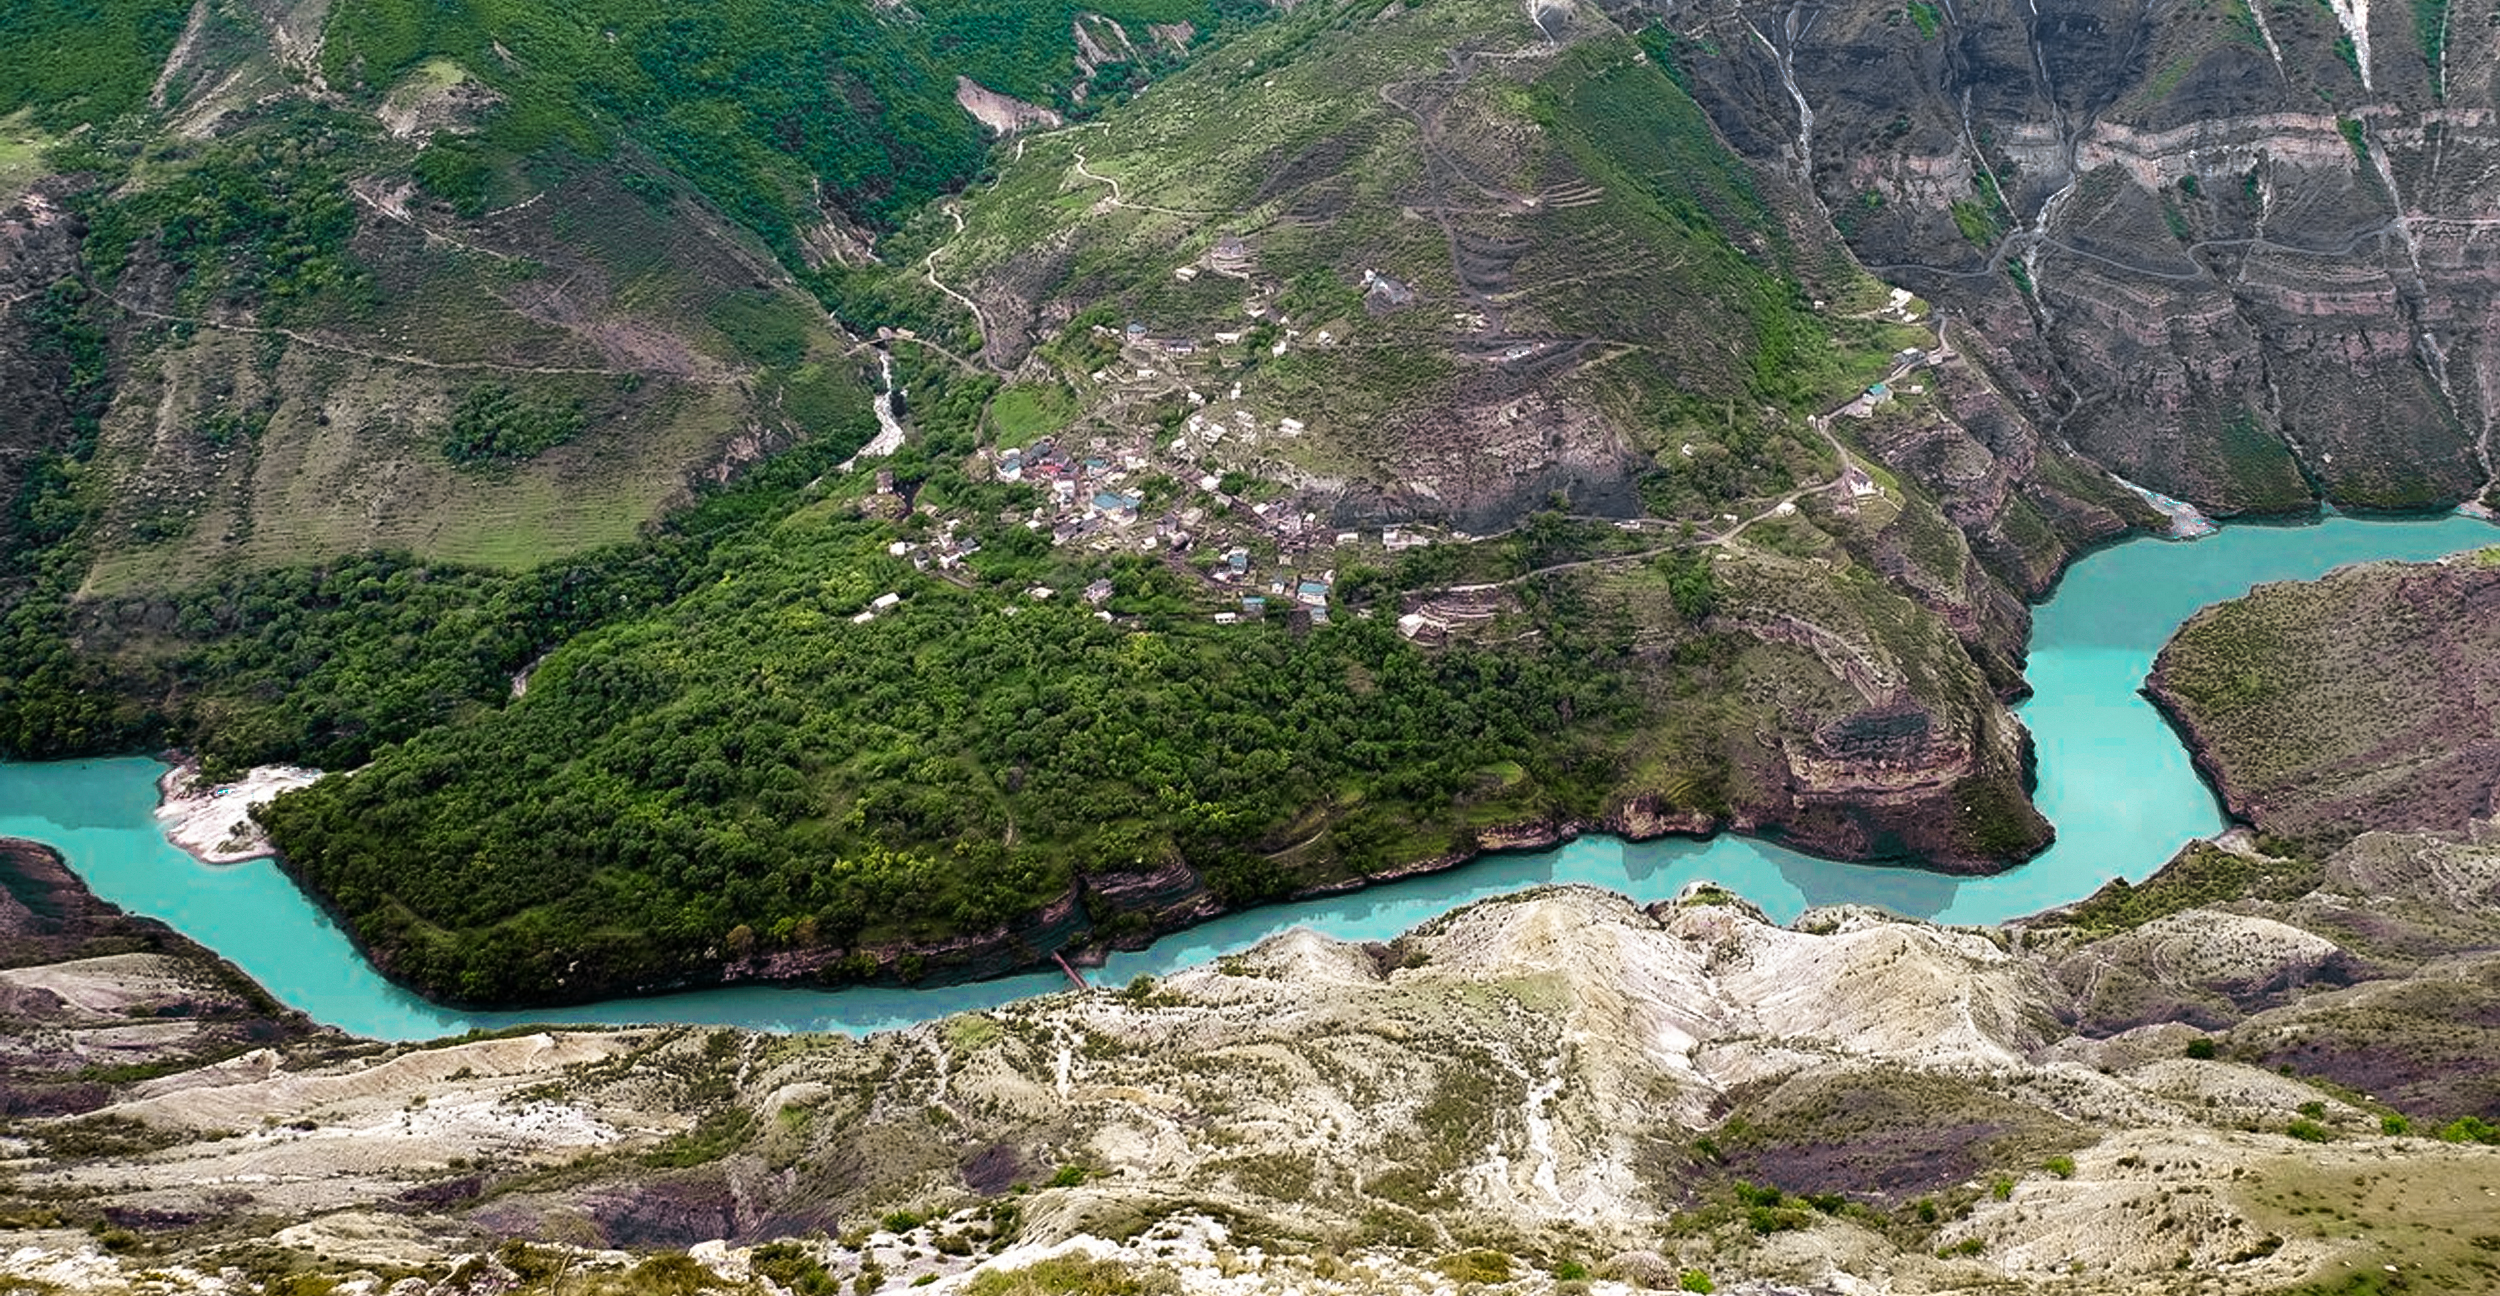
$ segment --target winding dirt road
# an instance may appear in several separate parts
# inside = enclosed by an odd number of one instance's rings
[[[923,258],[924,279],[941,293],[962,305],[973,315],[981,341],[982,366],[996,372],[996,366],[988,359],[988,343],[992,333],[986,314],[977,302],[946,284],[937,274],[936,261],[939,255],[951,247],[951,243],[932,250]],[[965,225],[959,207],[951,203],[944,209],[954,222],[958,237],[964,233]]]
[[[1084,178],[1107,186],[1110,190],[1109,203],[1116,208],[1166,215],[1184,219],[1213,219],[1225,214],[1218,212],[1186,211],[1130,202],[1126,199],[1119,181],[1091,170],[1081,149],[1072,149],[1075,171]]]
[[[638,371],[594,367],[528,366],[489,361],[443,361],[416,356],[370,351],[284,328],[233,323],[208,318],[174,315],[137,306],[89,285],[96,295],[121,310],[139,318],[239,334],[281,336],[302,345],[383,363],[443,371],[523,373],[529,374],[625,377],[635,375]],[[730,386],[744,380],[732,377],[685,379],[715,386]]]

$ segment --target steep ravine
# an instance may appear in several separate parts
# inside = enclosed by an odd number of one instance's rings
[[[1696,93],[1725,138],[1761,165],[1784,165],[1793,153],[1797,108],[1779,88],[1788,77],[1812,106],[1818,140],[1813,185],[1858,258],[1878,273],[1978,322],[2003,343],[1989,367],[2064,443],[2129,478],[2219,512],[2303,510],[2315,495],[2351,508],[2420,509],[2469,500],[2485,490],[2500,262],[2489,232],[2500,225],[2500,27],[2442,22],[2443,58],[2432,68],[2416,14],[2446,15],[2446,6],[2173,11],[2090,3],[2041,18],[1993,4],[1897,8],[1868,3],[1827,10],[1774,58],[1749,29],[1778,15],[1770,5],[1673,18],[1699,37],[1681,48]]]

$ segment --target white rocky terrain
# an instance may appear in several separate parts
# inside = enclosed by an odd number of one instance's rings
[[[238,780],[221,784],[209,782],[195,765],[185,764],[168,770],[160,779],[161,803],[156,814],[170,842],[206,863],[234,863],[267,855],[272,851],[264,829],[252,818],[252,811],[282,793],[311,785],[323,776],[321,771],[284,766],[257,767]]]
[[[2192,908],[2099,940],[2073,928],[1945,929],[1858,910],[1814,910],[1789,928],[1707,888],[1651,910],[1593,888],[1554,888],[1471,907],[1384,947],[1296,933],[1159,983],[1058,995],[860,1040],[681,1029],[527,1034],[423,1048],[277,1046],[125,1087],[98,1112],[18,1127],[7,1182],[24,1228],[0,1235],[0,1267],[38,1291],[251,1291],[283,1276],[298,1291],[610,1290],[1287,1291],[1617,1290],[1707,1280],[1723,1291],[2272,1291],[2350,1270],[2469,1274],[2500,1177],[2500,1150],[2421,1138],[2371,1096],[2265,1066],[2261,1037],[2326,1033],[2357,997],[2381,1009],[2415,980],[2318,988],[2213,1036],[2173,1022],[2108,1033],[2076,1020],[2111,975],[2230,999],[2331,963],[2332,938],[2267,915]],[[2444,1238],[2447,1250],[2404,1249],[2403,1230]]]

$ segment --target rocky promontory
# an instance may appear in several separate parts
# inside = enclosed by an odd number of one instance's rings
[[[257,1048],[301,1042],[316,1031],[309,1018],[279,1003],[227,962],[156,920],[132,916],[94,896],[51,847],[0,837],[0,1119],[88,1112],[111,1101],[115,1085],[188,1070]]]
[[[2157,660],[2146,693],[2171,717],[2232,815],[2291,845],[2325,851],[2372,829],[2456,831],[2492,814],[2500,776],[2500,550],[2486,550],[2427,565],[2373,564],[2340,570],[2316,582],[2269,584],[2188,620]]]

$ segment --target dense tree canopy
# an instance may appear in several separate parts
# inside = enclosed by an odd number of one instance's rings
[[[1630,719],[1613,680],[1524,654],[1416,651],[1381,622],[1348,619],[1308,634],[1274,623],[1224,628],[1192,616],[1103,623],[1081,607],[931,581],[883,553],[887,525],[812,509],[758,534],[682,600],[568,643],[537,671],[526,699],[384,750],[370,770],[279,802],[267,816],[292,868],[330,897],[412,983],[476,1000],[555,994],[568,966],[599,979],[665,975],[694,963],[741,925],[776,945],[937,936],[1001,924],[1065,892],[1074,877],[1137,871],[1185,858],[1237,901],[1455,846],[1469,795],[1522,755],[1538,797],[1594,801],[1614,771],[1602,752],[1606,716]],[[1168,571],[1132,562],[1117,574],[1114,610],[1177,603]],[[864,623],[853,619],[889,590],[904,600]]]

